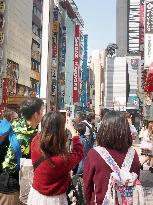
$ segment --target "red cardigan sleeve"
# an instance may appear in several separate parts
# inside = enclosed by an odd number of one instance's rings
[[[66,162],[66,167],[67,171],[70,171],[71,170],[83,159],[84,155],[83,146],[80,142],[80,139],[78,138],[72,138],[72,150],[68,155]]]

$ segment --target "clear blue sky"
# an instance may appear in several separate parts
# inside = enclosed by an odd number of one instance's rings
[[[110,43],[115,43],[116,41],[116,0],[74,0],[85,23],[85,30],[84,30],[89,36],[89,50],[90,54],[93,49],[97,49],[106,48],[109,42]]]

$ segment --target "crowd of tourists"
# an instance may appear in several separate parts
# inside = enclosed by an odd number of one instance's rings
[[[99,122],[95,124],[95,117],[94,113],[86,114],[82,112],[76,112],[74,120],[69,117],[65,120],[64,116],[58,111],[52,111],[44,114],[44,104],[42,100],[36,97],[27,99],[21,106],[19,113],[8,109],[4,114],[4,118],[0,122],[0,205],[19,205],[23,204],[34,205],[103,205],[101,204],[116,205],[122,204],[131,205],[144,205],[144,200],[143,189],[139,180],[140,171],[143,167],[143,163],[148,162],[150,165],[150,171],[152,171],[153,161],[153,146],[149,149],[142,146],[146,143],[142,142],[147,138],[147,143],[152,142],[153,126],[152,122],[144,131],[144,136],[141,144],[142,152],[145,156],[145,160],[140,163],[138,155],[132,145],[133,141],[137,137],[138,133],[133,125],[129,114],[118,111],[104,109],[101,113],[101,117]],[[25,166],[27,170],[22,172],[24,159],[28,164]],[[25,188],[29,186],[29,179],[32,179],[29,190]],[[41,122],[41,129],[37,128]]]

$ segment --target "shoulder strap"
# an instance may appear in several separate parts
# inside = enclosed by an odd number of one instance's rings
[[[39,160],[35,162],[33,166],[35,172],[35,170],[44,160],[46,160],[46,158],[42,156]]]
[[[130,171],[133,160],[134,159],[135,151],[133,147],[131,147],[129,148],[123,163],[122,166],[122,168],[126,168],[129,172]]]
[[[93,130],[92,129],[88,124],[89,123],[83,122],[89,129],[91,133],[92,134],[93,134]]]
[[[120,168],[119,167],[113,158],[109,153],[104,147],[96,146],[98,147],[94,147],[94,148],[100,155],[104,160],[110,167],[113,171],[119,173],[120,172]]]

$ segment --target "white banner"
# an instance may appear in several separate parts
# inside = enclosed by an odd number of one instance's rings
[[[145,67],[150,67],[153,62],[153,34],[145,34],[145,49],[144,53],[145,63]]]

